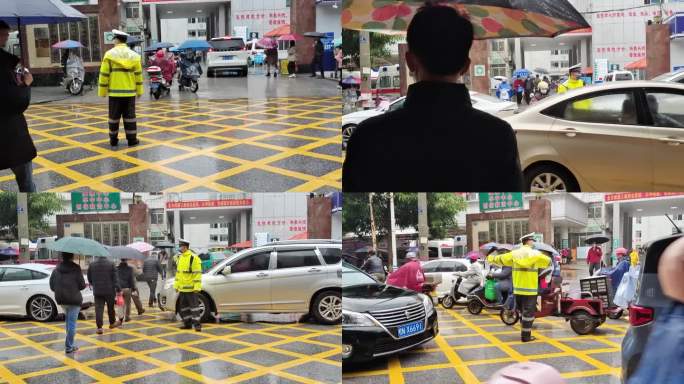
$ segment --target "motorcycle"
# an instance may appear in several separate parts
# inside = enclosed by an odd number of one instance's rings
[[[504,308],[504,304],[500,304],[497,300],[489,301],[485,296],[485,287],[483,286],[477,288],[466,296],[467,300],[467,309],[471,314],[476,315],[480,313],[484,308],[498,310]],[[493,280],[495,279],[487,278],[487,281]],[[510,292],[508,296],[511,296]]]
[[[170,87],[168,86],[163,78],[161,68],[157,66],[151,66],[147,68],[147,72],[149,77],[150,85],[150,93],[154,98],[158,100],[162,95],[170,95]]]
[[[84,71],[80,66],[68,65],[66,71],[66,75],[64,78],[63,83],[67,91],[72,95],[77,95],[81,94],[83,90],[84,80]]]
[[[187,88],[193,93],[197,92],[199,87],[198,82],[200,75],[199,71],[197,67],[198,64],[194,64],[188,67],[183,71],[182,69],[179,78],[179,91],[183,91]]]

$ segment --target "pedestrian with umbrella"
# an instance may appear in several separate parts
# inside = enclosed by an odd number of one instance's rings
[[[128,258],[121,258],[120,263],[116,268],[117,274],[123,297],[124,305],[123,313],[119,316],[119,320],[121,323],[130,321],[131,298],[132,299],[136,307],[139,316],[145,312],[139,297],[139,292],[136,285],[134,269],[128,264]]]
[[[86,288],[86,284],[80,266],[73,261],[73,253],[65,252],[61,252],[61,261],[53,271],[49,281],[50,288],[55,294],[55,300],[58,305],[61,305],[65,314],[66,333],[65,346],[65,353],[70,354],[80,349],[75,344],[75,339],[78,316],[80,312],[83,299],[80,291]]]
[[[103,315],[105,303],[107,307],[109,322],[109,329],[113,329],[121,326],[121,322],[116,318],[115,297],[121,290],[118,281],[118,276],[115,265],[111,260],[103,256],[99,256],[89,265],[87,273],[88,280],[92,287],[95,303],[96,334],[103,335]]]
[[[266,61],[267,69],[266,74],[267,78],[271,76],[271,67],[275,68],[274,69],[274,77],[277,77],[278,71],[277,63],[278,57],[277,42],[269,37],[264,37],[257,42],[257,44],[265,49]]]
[[[316,67],[320,68],[321,78],[325,78],[323,68],[323,64],[322,60],[324,51],[324,47],[322,42],[321,42],[320,38],[316,38],[313,44],[314,52],[313,58],[311,63],[312,73],[311,77],[316,77]]]
[[[288,68],[289,78],[296,78],[297,66],[296,41],[292,40],[288,49]]]
[[[164,276],[163,270],[160,262],[158,258],[152,257],[148,257],[143,263],[143,276],[148,285],[149,289],[149,296],[148,305],[151,309],[153,307],[156,300],[156,293],[157,283],[159,275]]]
[[[36,188],[32,177],[32,161],[38,154],[29,132],[27,123],[23,114],[30,104],[31,93],[30,86],[34,80],[30,72],[25,72],[17,65],[21,62],[18,57],[0,49],[0,86],[3,90],[0,94],[0,119],[3,123],[3,138],[8,145],[3,151],[3,155],[0,159],[0,169],[10,169],[14,174],[20,192],[35,192]],[[9,38],[10,28],[6,22],[0,20],[0,47],[5,46]]]
[[[593,276],[593,273],[601,268],[601,263],[603,254],[602,250],[597,243],[592,243],[591,248],[587,252],[587,263],[589,267],[589,276]]]
[[[109,133],[110,145],[114,147],[118,145],[119,122],[122,117],[127,142],[129,147],[139,144],[137,137],[137,122],[135,110],[136,97],[140,97],[143,93],[143,83],[141,57],[126,45],[128,34],[115,29],[112,30],[116,46],[105,53],[100,69],[98,95],[102,97],[109,97]]]
[[[202,286],[202,270],[200,258],[189,249],[190,244],[187,240],[179,239],[181,253],[178,259],[176,275],[174,282],[174,289],[179,292],[179,313],[183,322],[181,329],[190,329],[194,326],[196,332],[201,332],[199,300],[198,296]]]

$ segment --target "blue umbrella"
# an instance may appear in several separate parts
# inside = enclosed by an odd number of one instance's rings
[[[0,255],[5,256],[14,256],[18,255],[18,250],[10,247],[8,248],[0,249]]]
[[[145,49],[146,53],[148,51],[155,51],[159,49],[168,48],[174,47],[174,44],[169,43],[165,42],[158,42],[151,45],[147,48]]]
[[[131,35],[127,37],[126,45],[134,45],[139,44],[143,41],[141,39],[136,36]]]
[[[173,52],[179,52],[179,49],[175,47],[173,47],[168,49],[170,50],[168,51]]]
[[[52,45],[52,48],[61,49],[71,49],[80,48],[84,47],[80,42],[72,40],[65,40],[59,42]]]
[[[485,251],[487,252],[491,250],[492,248],[497,247],[497,243],[493,242],[490,242],[485,244],[481,246],[480,245],[480,249]]]
[[[204,40],[186,40],[176,48],[179,50],[207,50],[213,47],[206,41]]]
[[[513,76],[513,78],[522,77],[524,78],[529,76],[531,72],[529,70],[522,68],[514,71]]]

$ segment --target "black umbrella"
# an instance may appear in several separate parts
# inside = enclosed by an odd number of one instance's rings
[[[147,257],[143,254],[137,250],[133,248],[125,246],[116,246],[112,247],[106,247],[109,252],[111,258],[118,259],[130,259],[145,260]]]
[[[611,240],[607,237],[602,235],[601,235],[590,237],[584,240],[585,244],[589,245],[594,244],[603,244],[608,242]]]
[[[317,38],[322,38],[326,37],[326,34],[319,32],[306,32],[305,31],[304,36],[308,37]]]

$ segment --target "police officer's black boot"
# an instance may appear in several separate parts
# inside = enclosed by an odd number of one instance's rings
[[[192,327],[191,323],[184,323],[184,325],[179,328],[185,330],[189,329],[192,329]]]
[[[201,330],[201,324],[199,324],[195,325],[195,328],[194,328],[196,332],[201,332],[202,328]]]

